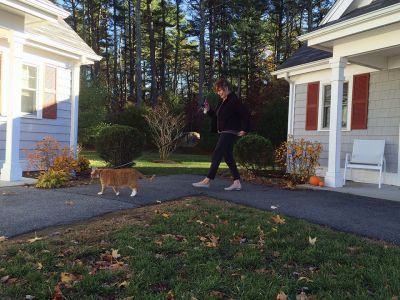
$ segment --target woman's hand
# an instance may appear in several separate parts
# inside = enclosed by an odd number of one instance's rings
[[[238,136],[240,136],[241,137],[246,135],[248,133],[244,131],[239,131]]]
[[[207,100],[205,100],[203,104],[203,113],[206,114],[207,114],[207,113],[210,109],[210,108],[209,104]]]

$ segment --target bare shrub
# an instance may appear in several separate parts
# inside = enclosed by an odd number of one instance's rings
[[[175,149],[179,140],[183,137],[183,130],[185,126],[184,117],[184,113],[174,114],[166,103],[161,103],[150,110],[145,116],[146,120],[149,125],[152,139],[158,150],[159,154],[161,160],[166,160],[169,156]]]

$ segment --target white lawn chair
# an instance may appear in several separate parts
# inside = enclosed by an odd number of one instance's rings
[[[353,149],[351,154],[349,153],[346,154],[345,166],[343,180],[343,186],[346,182],[346,174],[347,168],[360,169],[379,170],[379,188],[381,188],[382,176],[382,171],[384,168],[384,174],[386,174],[386,162],[384,156],[385,140],[363,140],[355,139],[353,143]]]

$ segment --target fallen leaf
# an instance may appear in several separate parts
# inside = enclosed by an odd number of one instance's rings
[[[2,236],[0,236],[0,242],[4,242],[7,238],[8,237]]]
[[[2,195],[16,195],[16,193],[11,191],[4,191],[3,190]]]
[[[277,216],[272,216],[271,219],[275,224],[285,224],[285,219],[281,217],[279,216],[281,215],[275,215]]]
[[[197,220],[196,223],[200,223],[198,224],[203,225],[205,223],[203,221],[199,220]]]
[[[271,272],[269,270],[265,268],[260,268],[262,269],[256,269],[255,272],[259,274],[263,274]]]
[[[11,276],[7,275],[2,277],[1,276],[0,281],[2,283],[6,283],[10,277]]]
[[[123,288],[127,288],[128,284],[128,282],[126,281],[124,281],[118,285],[118,288],[123,289]]]
[[[117,252],[120,250],[116,249],[112,249],[112,257],[115,259],[117,259],[121,257],[121,255]]]
[[[31,239],[26,240],[30,243],[33,243],[40,240],[43,240],[43,237],[40,237],[36,236],[36,231],[35,233],[35,237]]]
[[[211,248],[215,248],[218,247],[218,242],[219,238],[213,235],[212,234],[209,238],[210,241],[208,242],[206,242],[206,246]]]
[[[64,297],[61,291],[59,284],[57,284],[54,289],[53,297],[52,300],[63,300],[64,298]]]
[[[280,291],[277,295],[276,300],[287,300],[287,295],[282,291]]]
[[[167,213],[163,213],[162,215],[164,218],[168,218],[171,216]]]
[[[196,297],[193,296],[192,295],[191,300],[198,300]]]
[[[159,246],[161,246],[163,243],[164,242],[160,240],[156,240],[155,243],[156,244]]]
[[[309,235],[308,241],[309,239],[309,243],[312,245],[316,245],[315,244],[317,240],[317,237],[313,238],[312,239]]]
[[[75,281],[77,280],[77,277],[71,273],[63,272],[61,274],[61,279],[60,279],[62,283],[66,285],[66,287],[71,285]]]
[[[172,290],[170,290],[166,295],[166,300],[174,300],[174,295]]]
[[[43,269],[43,267],[42,263],[38,262],[36,265],[36,268],[39,270]]]
[[[207,241],[207,238],[203,236],[197,236],[198,239],[203,242]]]
[[[307,300],[308,298],[306,294],[304,293],[306,292],[301,292],[301,294],[296,295],[296,300]]]
[[[307,282],[312,282],[314,281],[309,279],[309,278],[302,276],[298,278],[298,281],[305,280]]]

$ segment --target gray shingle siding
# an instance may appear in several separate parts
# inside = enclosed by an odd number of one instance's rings
[[[393,173],[397,173],[398,163],[400,115],[400,69],[385,71],[371,73],[370,82],[369,108],[368,115],[368,129],[364,130],[360,130],[342,131],[342,138],[341,166],[344,167],[345,154],[352,151],[353,139],[385,139],[386,143],[385,150],[385,156],[387,163],[387,171]],[[329,132],[325,131],[305,131],[307,84],[296,85],[296,94],[294,124],[294,138],[303,138],[313,141],[318,141],[322,144],[323,148],[320,161],[321,166],[327,166],[328,162],[328,152]]]

